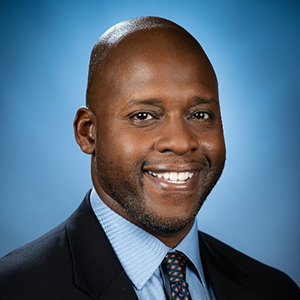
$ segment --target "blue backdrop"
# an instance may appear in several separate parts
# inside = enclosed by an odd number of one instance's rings
[[[215,67],[220,82],[220,95],[228,154],[226,166],[222,178],[199,214],[199,224],[202,229],[249,255],[286,272],[300,285],[299,188],[300,152],[299,129],[300,64],[299,1],[239,1],[235,0],[185,1],[168,0],[146,1],[129,0],[125,1],[52,1],[1,1],[0,28],[1,32],[0,59],[0,100],[1,150],[0,256],[34,239],[60,223],[76,208],[91,185],[89,156],[82,154],[73,137],[72,122],[77,108],[85,103],[85,93],[89,56],[93,44],[106,29],[121,20],[142,15],[157,15],[171,19],[186,28],[200,41]]]

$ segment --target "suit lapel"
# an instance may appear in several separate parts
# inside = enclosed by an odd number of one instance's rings
[[[79,288],[83,290],[93,299],[105,300],[108,299],[137,299],[131,283],[114,252],[114,251],[97,219],[92,210],[89,200],[89,192],[79,207],[70,218],[66,221],[67,236],[70,248],[74,272],[75,283]]]
[[[266,298],[248,291],[244,287],[249,275],[247,271],[243,269],[228,257],[218,246],[215,240],[207,235],[200,233],[199,238],[201,258],[205,275],[214,292],[216,299],[229,300],[262,300]]]

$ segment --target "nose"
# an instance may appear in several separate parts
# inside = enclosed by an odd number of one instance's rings
[[[155,146],[156,150],[162,153],[173,153],[182,156],[190,152],[193,152],[197,150],[199,146],[199,142],[198,141],[197,136],[186,120],[182,117],[183,118],[171,118],[165,121],[161,126],[160,131],[156,140]]]

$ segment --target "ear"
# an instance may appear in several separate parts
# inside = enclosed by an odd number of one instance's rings
[[[87,154],[94,154],[95,150],[95,146],[96,124],[96,118],[90,109],[89,109],[85,107],[80,107],[82,108],[79,108],[76,114],[73,125],[74,129],[75,138],[82,151]]]

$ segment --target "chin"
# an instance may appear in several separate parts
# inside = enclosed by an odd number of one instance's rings
[[[174,221],[174,220],[167,222],[153,222],[153,220],[149,220],[146,225],[152,231],[159,234],[167,236],[176,234],[176,233],[180,232],[187,227],[193,222],[194,218],[179,220]]]
[[[198,208],[196,211],[188,214],[189,215],[185,215],[169,216],[171,215],[165,216],[157,216],[157,214],[144,211],[143,214],[139,214],[138,216],[134,216],[138,223],[142,225],[142,227],[151,231],[162,235],[166,235],[166,236],[175,234],[181,231],[190,225],[194,220],[199,210]]]

